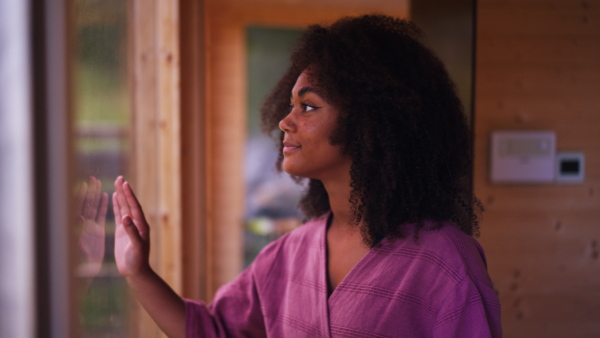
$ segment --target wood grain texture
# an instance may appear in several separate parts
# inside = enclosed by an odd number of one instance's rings
[[[487,208],[483,216],[481,241],[486,251],[490,271],[501,300],[505,337],[600,337],[600,261],[599,252],[600,232],[600,132],[600,42],[600,1],[533,0],[519,1],[478,0],[476,69],[475,122],[475,163],[474,182],[475,192]],[[492,130],[556,130],[558,151],[575,150],[586,154],[586,180],[580,185],[496,185],[489,182],[489,138]]]
[[[204,224],[205,206],[205,186],[204,155],[204,141],[203,132],[205,127],[203,110],[204,96],[204,83],[203,79],[204,55],[203,51],[204,35],[204,24],[203,1],[180,1],[180,45],[181,61],[180,65],[181,85],[181,169],[182,221],[181,225],[182,239],[182,296],[193,299],[207,299],[206,282],[210,277],[207,268],[206,228]]]
[[[159,232],[155,227],[159,222],[157,186],[155,179],[158,175],[155,150],[157,146],[156,132],[154,127],[157,123],[156,100],[156,87],[157,75],[155,70],[156,58],[153,29],[144,29],[144,27],[155,27],[155,13],[154,1],[132,1],[130,5],[130,30],[132,34],[132,41],[130,54],[131,74],[130,78],[132,99],[131,116],[131,124],[132,128],[131,139],[131,171],[132,177],[126,179],[130,181],[143,207],[147,221],[152,225],[151,232],[151,239],[153,246],[150,259],[153,265],[158,259],[159,245],[154,244]],[[158,337],[159,333],[158,327],[138,303],[134,303],[131,326],[134,327],[130,330],[138,337]]]
[[[131,183],[142,205],[151,228],[151,265],[176,292],[180,293],[182,288],[181,211],[181,160],[180,121],[179,52],[179,33],[178,8],[179,0],[160,0],[148,1],[136,0],[131,2],[131,29],[133,40],[131,53],[132,83],[132,143],[133,165]],[[157,337],[161,335],[156,325],[144,311],[138,308],[136,324],[138,337]]]

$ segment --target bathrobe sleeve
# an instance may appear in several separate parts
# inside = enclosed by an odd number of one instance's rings
[[[202,302],[185,299],[186,309],[186,337],[190,338],[195,337],[259,337],[266,336],[264,322],[261,310],[260,302],[253,274],[253,265],[243,272],[232,282],[219,289],[212,303],[208,306]]]

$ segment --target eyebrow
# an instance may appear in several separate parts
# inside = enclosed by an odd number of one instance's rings
[[[312,92],[310,93],[314,93],[318,95],[319,95],[317,90],[315,88],[311,87],[302,87],[298,92],[298,96],[301,97],[307,93]],[[293,99],[293,95],[291,93],[290,98],[291,99]]]

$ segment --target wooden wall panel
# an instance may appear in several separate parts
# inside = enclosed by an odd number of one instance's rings
[[[534,0],[479,0],[477,14],[475,121],[475,192],[485,205],[480,239],[487,253],[490,271],[502,303],[505,337],[600,337],[600,146],[600,10],[600,1]],[[583,151],[586,156],[586,178],[582,185],[496,185],[489,182],[489,139],[491,131],[500,129],[529,130],[555,130],[558,151]]]
[[[600,65],[600,47],[597,36],[592,35],[562,36],[502,36],[500,35],[487,38],[484,45],[478,46],[478,53],[485,65],[510,65],[521,64],[519,65],[573,66],[579,65],[586,66]]]

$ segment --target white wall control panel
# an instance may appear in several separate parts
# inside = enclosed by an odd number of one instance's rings
[[[584,181],[585,173],[585,155],[581,152],[558,152],[556,155],[556,163],[555,167],[556,171],[556,183],[581,183]]]
[[[494,131],[491,136],[491,181],[495,183],[553,183],[555,180],[556,135],[554,131]]]

